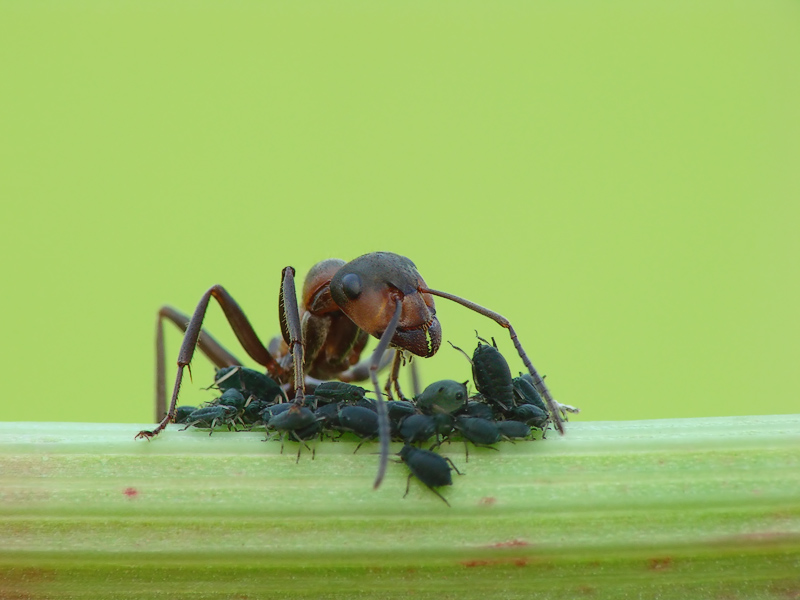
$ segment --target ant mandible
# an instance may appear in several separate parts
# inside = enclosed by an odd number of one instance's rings
[[[283,268],[279,302],[279,316],[282,335],[286,345],[286,355],[277,357],[262,343],[239,305],[221,285],[215,285],[205,292],[187,325],[186,316],[171,307],[164,307],[159,311],[157,329],[156,420],[166,409],[166,392],[162,319],[167,318],[185,332],[178,358],[178,370],[169,410],[153,431],[140,431],[136,438],[153,438],[174,419],[184,368],[189,366],[196,346],[220,368],[242,364],[201,327],[211,297],[216,298],[241,345],[253,360],[265,367],[270,376],[281,382],[293,382],[296,404],[304,404],[305,376],[323,379],[337,378],[355,380],[358,360],[370,335],[380,339],[369,360],[368,372],[377,396],[380,446],[380,463],[374,486],[379,487],[385,473],[389,454],[390,430],[387,409],[382,397],[377,375],[384,353],[390,346],[402,350],[396,353],[386,390],[390,395],[392,383],[402,398],[397,379],[404,350],[421,357],[433,357],[441,344],[441,326],[436,316],[433,295],[449,299],[493,320],[508,330],[513,343],[533,379],[534,384],[547,403],[556,429],[563,434],[564,428],[561,414],[566,407],[554,400],[543,380],[531,363],[509,321],[499,314],[458,296],[429,288],[410,259],[390,252],[373,252],[347,262],[337,259],[328,259],[316,264],[307,275],[302,291],[303,311],[298,309],[293,267]]]

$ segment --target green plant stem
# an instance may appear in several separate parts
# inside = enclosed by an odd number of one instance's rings
[[[377,464],[374,444],[354,453],[355,441],[318,442],[314,461],[305,449],[296,465],[296,443],[263,442],[264,432],[180,431],[174,425],[152,442],[133,440],[140,426],[124,424],[0,423],[0,598],[406,598],[529,598],[533,590],[542,598],[700,597],[787,598],[800,591],[800,415],[752,417],[570,423],[566,437],[550,432],[546,440],[498,444],[499,451],[471,448],[467,464],[462,442],[441,448],[465,474],[443,491],[452,509],[415,480],[404,500],[407,467],[392,463],[382,488],[370,488]]]

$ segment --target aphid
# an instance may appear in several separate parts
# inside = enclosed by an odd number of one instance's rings
[[[187,418],[191,415],[190,414],[196,410],[195,406],[184,405],[177,407],[176,414],[175,423],[182,424],[187,422]]]
[[[362,442],[355,448],[354,453],[359,449],[364,440],[376,438],[378,434],[378,417],[377,413],[367,408],[360,406],[342,406],[339,411],[339,420],[342,430],[351,432],[362,438]]]
[[[540,395],[530,380],[523,376],[513,378],[512,384],[517,404],[526,404],[535,405],[547,414],[547,408]]]
[[[465,405],[461,412],[462,415],[481,418],[489,420],[494,420],[494,413],[489,405],[483,402],[475,401],[468,401]]]
[[[477,447],[484,447],[498,450],[491,445],[501,441],[501,434],[496,422],[490,420],[474,417],[466,417],[460,416],[456,418],[455,429],[459,431],[465,440],[465,450],[466,456],[465,461],[468,462],[468,446],[467,441],[471,442]]]
[[[282,411],[271,417],[267,423],[267,429],[274,429],[281,432],[281,454],[283,453],[284,439],[287,433],[301,444],[298,450],[296,462],[298,463],[303,444],[310,450],[303,440],[297,432],[305,429],[311,426],[316,422],[316,418],[313,412],[307,408],[293,403],[287,405],[291,408]]]
[[[511,413],[515,419],[544,431],[549,421],[549,415],[537,406],[533,404],[523,404],[516,407]]]
[[[222,405],[211,405],[195,409],[186,419],[186,425],[183,429],[187,429],[193,426],[200,428],[210,428],[209,435],[211,435],[216,427],[222,425],[228,425],[229,429],[236,417],[238,411],[233,407]]]
[[[557,405],[528,358],[510,322],[499,314],[458,296],[429,288],[410,259],[390,252],[373,252],[347,263],[338,259],[328,259],[312,267],[304,281],[300,307],[297,301],[294,268],[283,269],[279,297],[279,323],[284,343],[273,354],[260,340],[242,309],[222,286],[214,285],[203,294],[191,318],[166,305],[158,313],[156,342],[157,356],[156,415],[160,421],[154,429],[140,432],[136,437],[150,439],[158,434],[174,419],[183,373],[198,348],[220,368],[240,366],[241,362],[201,327],[209,304],[213,297],[222,309],[232,329],[248,355],[265,368],[271,379],[292,389],[296,405],[304,405],[305,375],[322,380],[336,378],[349,382],[368,373],[377,397],[378,430],[381,443],[381,456],[374,487],[378,487],[385,473],[389,453],[390,425],[377,376],[377,371],[388,347],[397,348],[387,387],[403,399],[396,376],[407,352],[420,357],[433,357],[441,344],[441,326],[436,316],[434,296],[446,298],[489,318],[508,330],[511,340],[551,410],[556,428],[563,434],[563,426],[556,409]],[[171,321],[185,333],[177,361],[178,368],[170,405],[166,411],[165,361],[163,331],[163,319]],[[380,339],[367,364],[358,362],[369,336]]]
[[[471,358],[461,349],[451,344],[456,350],[463,353],[469,359],[472,366],[473,379],[477,388],[487,403],[494,404],[507,411],[514,406],[512,379],[510,368],[506,360],[498,350],[493,337],[491,346],[484,338],[478,337],[479,343]]]
[[[339,409],[343,406],[339,403],[332,403],[319,406],[315,411],[315,416],[322,427],[328,429],[340,430],[341,426],[339,418]]]
[[[249,402],[238,389],[230,388],[225,391],[221,396],[214,401],[214,404],[229,406],[234,408],[238,411],[243,411]]]
[[[353,403],[357,402],[365,397],[366,390],[362,387],[339,381],[326,381],[316,386],[313,394],[328,401],[341,402],[349,402]]]
[[[531,427],[522,422],[513,420],[505,420],[496,422],[497,427],[501,436],[504,438],[511,440],[516,439],[524,439],[529,437],[531,433]]]
[[[449,506],[449,502],[434,488],[452,485],[451,468],[461,474],[451,460],[434,452],[422,449],[406,444],[399,452],[400,459],[408,466],[411,472],[408,477],[406,490],[403,497],[405,498],[409,491],[410,481],[412,476],[416,477]]]
[[[272,403],[286,401],[286,395],[279,384],[267,375],[245,367],[233,366],[217,369],[215,376],[215,385],[223,392],[233,389],[240,391],[244,397],[254,396],[259,399]]]
[[[430,415],[415,414],[407,417],[400,423],[399,432],[403,440],[407,444],[411,444],[419,442],[425,442],[436,434],[437,427],[436,422]]]
[[[467,401],[468,394],[467,393],[466,383],[461,383],[451,380],[442,380],[433,383],[426,387],[422,394],[415,399],[418,408],[424,412],[430,414],[442,413],[449,414],[455,413],[463,407]]]

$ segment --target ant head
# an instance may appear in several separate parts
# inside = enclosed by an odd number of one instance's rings
[[[441,325],[436,317],[433,298],[429,293],[420,293],[419,288],[427,288],[425,283],[412,261],[405,257],[387,252],[377,252],[362,256],[342,266],[330,280],[331,297],[346,315],[361,329],[376,337],[380,337],[389,324],[394,314],[396,301],[400,301],[402,306],[400,320],[392,344],[422,357],[429,357],[435,354],[441,344]]]

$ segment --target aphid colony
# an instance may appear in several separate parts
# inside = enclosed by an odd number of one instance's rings
[[[451,380],[436,381],[411,400],[394,400],[386,402],[393,440],[405,442],[398,456],[410,469],[409,479],[415,476],[447,503],[435,488],[452,484],[450,469],[451,461],[432,451],[444,442],[459,439],[464,440],[467,463],[469,459],[469,444],[496,449],[492,446],[502,440],[525,439],[531,437],[531,427],[545,431],[551,419],[546,407],[529,374],[512,377],[508,364],[495,346],[481,338],[470,360],[477,393],[470,398],[466,384]],[[210,429],[209,436],[217,426],[251,429],[260,426],[281,437],[281,453],[285,438],[299,442],[297,461],[304,446],[311,451],[306,441],[326,437],[337,439],[348,432],[362,439],[355,451],[366,441],[379,438],[379,423],[375,400],[368,397],[365,388],[338,381],[330,381],[308,386],[303,405],[288,401],[283,388],[268,376],[254,370],[238,366],[217,369],[214,386],[222,392],[218,398],[198,408],[187,406],[179,406],[175,422]],[[429,451],[418,447],[432,441]]]

